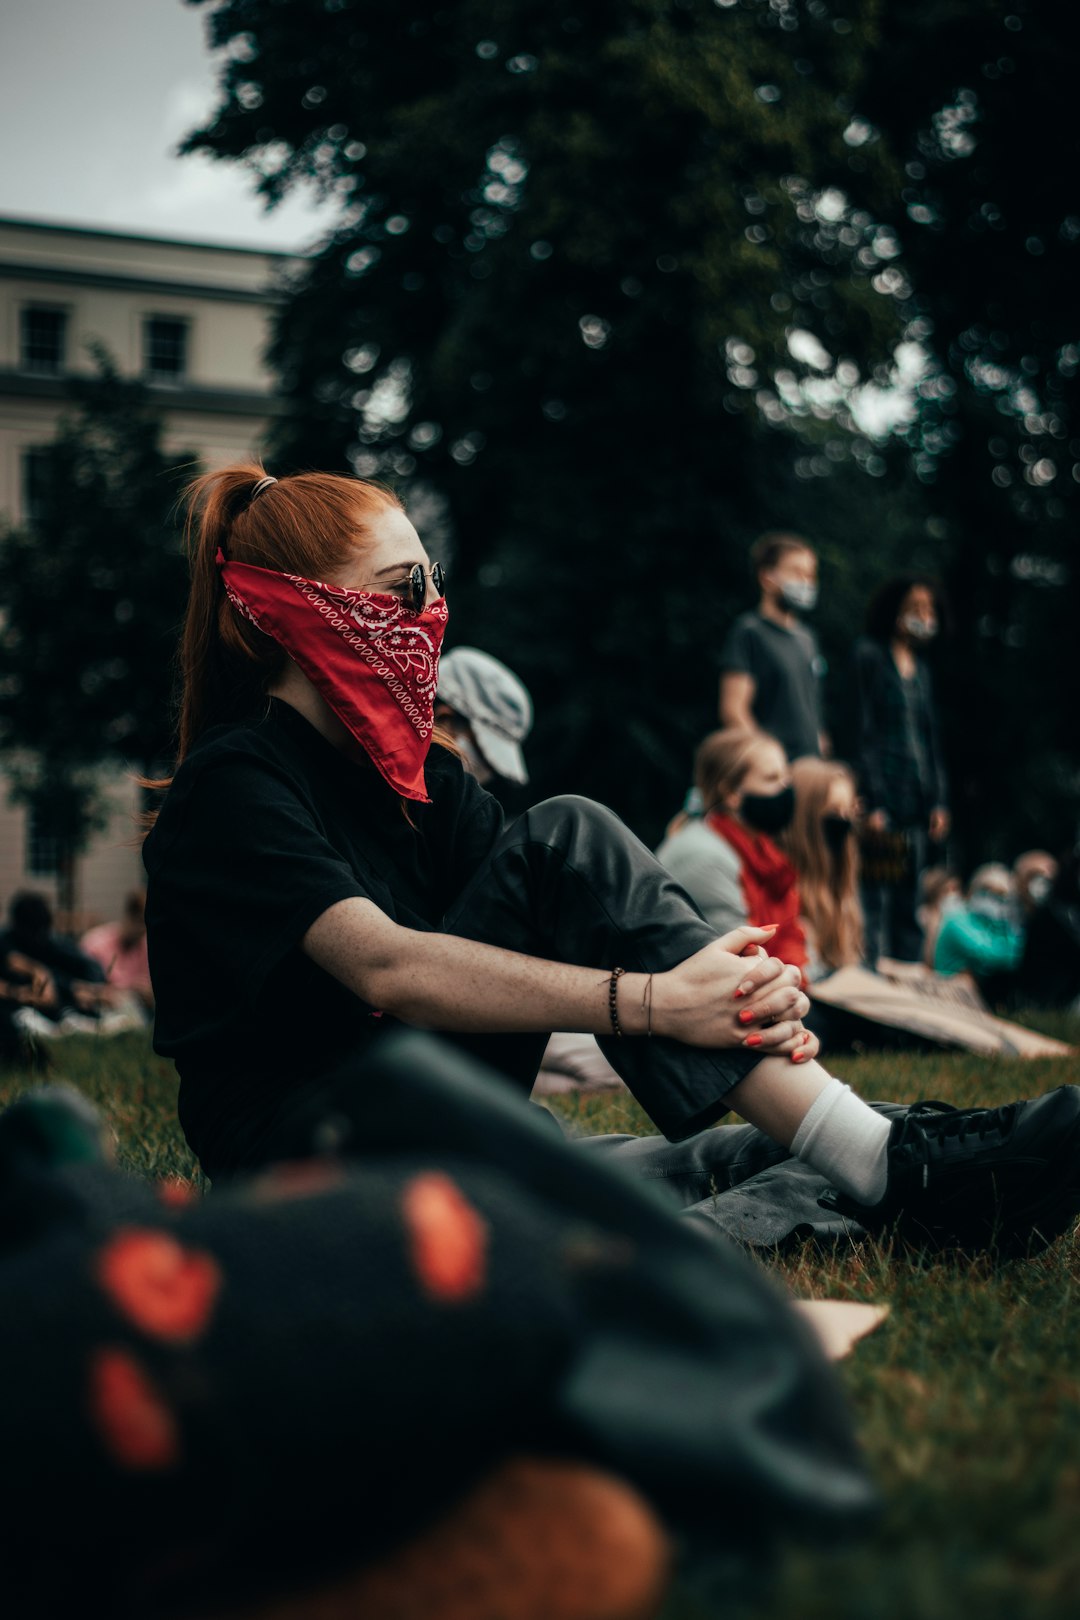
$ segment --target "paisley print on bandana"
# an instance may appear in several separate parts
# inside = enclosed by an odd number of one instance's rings
[[[424,803],[428,802],[423,770],[431,739],[439,655],[448,617],[446,601],[441,598],[417,614],[395,595],[360,591],[226,560],[217,554],[227,596],[236,610],[264,633],[271,636],[298,665],[398,795]]]

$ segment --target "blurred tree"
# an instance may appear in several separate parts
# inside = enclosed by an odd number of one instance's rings
[[[97,377],[73,385],[77,411],[62,422],[55,442],[46,448],[41,508],[32,525],[0,532],[0,601],[4,606],[0,646],[0,754],[13,796],[33,806],[39,823],[59,845],[61,887],[71,884],[74,860],[99,821],[99,767],[111,761],[150,771],[168,756],[171,740],[172,653],[185,596],[186,576],[175,512],[180,478],[194,472],[193,457],[167,457],[160,447],[160,422],[141,384],[120,379],[103,351],[96,351]]]
[[[918,386],[919,412],[907,435],[925,491],[926,517],[945,550],[959,625],[943,682],[949,694],[949,748],[968,845],[1001,856],[1034,842],[1059,846],[1078,834],[1080,746],[1074,715],[1076,684],[1069,648],[1080,611],[1076,532],[1080,503],[1080,327],[1075,296],[1080,263],[1080,189],[1076,173],[1073,101],[1080,78],[1080,53],[1071,12],[1047,0],[910,0],[885,8],[849,132],[862,152],[886,144],[904,169],[901,189],[876,188],[871,207],[899,248],[893,290],[909,337],[926,352],[926,373]]]
[[[521,671],[537,697],[536,787],[595,792],[651,837],[678,796],[693,741],[715,716],[716,655],[725,626],[750,595],[743,557],[764,526],[797,526],[821,543],[828,570],[820,621],[837,682],[869,588],[910,561],[947,571],[962,622],[943,680],[961,809],[991,844],[1026,836],[1028,810],[1057,832],[1068,820],[1076,756],[1054,699],[1038,701],[1042,644],[1064,614],[1065,461],[1044,442],[1068,443],[1068,278],[1073,236],[1057,165],[1076,67],[1065,16],[1044,0],[913,0],[499,0],[457,0],[423,12],[352,0],[191,0],[207,4],[210,42],[222,48],[220,107],[186,146],[249,162],[269,203],[307,178],[340,199],[340,224],[299,275],[279,321],[273,359],[298,409],[271,446],[279,466],[340,466],[403,483],[454,556],[453,635],[486,645]],[[908,438],[914,472],[884,442],[902,376],[919,377]],[[1019,814],[1000,789],[1006,735],[1011,779],[1038,794]],[[1052,263],[1053,290],[1032,309],[1032,279]]]
[[[341,225],[304,270],[281,317],[273,354],[285,390],[302,406],[272,444],[275,466],[340,466],[432,491],[453,550],[452,634],[506,657],[532,687],[540,715],[532,756],[540,789],[572,787],[604,797],[651,837],[681,796],[693,741],[715,719],[717,655],[724,626],[749,593],[744,550],[765,522],[797,522],[804,502],[790,437],[759,431],[754,391],[777,363],[801,373],[786,344],[792,325],[841,336],[854,352],[886,356],[896,335],[894,301],[873,291],[876,256],[868,214],[844,223],[814,205],[814,187],[851,158],[842,136],[875,15],[838,32],[824,8],[720,6],[695,0],[518,0],[493,6],[464,0],[428,11],[335,0],[315,12],[302,0],[224,0],[209,11],[210,39],[225,50],[220,111],[187,145],[253,163],[271,203],[299,178],[313,177],[341,199]],[[888,168],[880,144],[859,164]]]

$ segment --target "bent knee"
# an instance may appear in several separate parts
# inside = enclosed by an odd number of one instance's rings
[[[527,812],[531,831],[534,836],[550,834],[553,830],[577,827],[594,827],[600,829],[618,829],[625,832],[625,825],[613,811],[599,802],[581,795],[568,794],[551,797],[535,805]]]

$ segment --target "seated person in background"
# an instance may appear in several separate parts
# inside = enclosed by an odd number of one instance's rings
[[[54,931],[54,917],[50,903],[43,894],[22,890],[11,899],[8,926],[0,932],[0,961],[6,964],[4,979],[18,986],[31,985],[34,995],[25,1003],[44,1023],[39,1033],[47,1033],[44,1022],[58,1023],[66,1014],[82,1014],[93,1018],[99,1006],[105,977],[100,965],[80,949]]]
[[[703,817],[687,819],[663,841],[656,853],[659,861],[694,900],[708,923],[722,933],[744,925],[776,925],[776,933],[765,949],[791,965],[806,968],[806,940],[799,920],[800,904],[795,868],[774,840],[791,824],[795,800],[786,754],[775,738],[761,732],[729,727],[709,734],[696,751],[694,777],[705,811]]]
[[[533,704],[527,688],[507,666],[479,649],[464,646],[451,649],[440,658],[434,720],[449,734],[462,757],[465,769],[512,813],[526,807],[519,790],[529,779],[521,746],[533,725]]]
[[[915,915],[924,935],[923,964],[931,969],[934,965],[934,953],[939,932],[945,918],[963,908],[963,886],[958,874],[945,865],[924,869],[919,882],[920,903]]]
[[[859,895],[859,859],[855,828],[857,801],[855,777],[848,765],[806,757],[793,763],[791,773],[795,796],[794,818],[788,831],[779,841],[796,870],[801,907],[800,922],[806,938],[808,958],[804,977],[812,982],[840,968],[860,964],[864,953],[864,921]]]
[[[144,1009],[153,1010],[153,999],[148,960],[145,919],[145,891],[137,888],[125,898],[122,919],[92,928],[82,938],[80,945],[82,952],[99,964],[110,987],[136,1000]]]
[[[56,986],[50,974],[43,968],[17,952],[8,952],[0,961],[0,1063],[19,1063],[30,1055],[26,1040],[28,1028],[39,1024],[52,1032],[59,1033],[59,1025],[52,1020],[59,1016]]]
[[[1016,996],[1025,1005],[1068,1009],[1080,1015],[1080,844],[1063,856],[1048,896],[1033,906],[1027,926],[1021,967],[1017,976]],[[1033,879],[1028,886],[1030,896],[1035,884]]]
[[[1049,898],[1059,871],[1059,863],[1049,852],[1041,850],[1029,850],[1018,856],[1013,865],[1013,875],[1015,882],[1021,922],[1027,924],[1036,910]]]
[[[945,918],[937,938],[934,962],[936,971],[948,975],[967,972],[973,976],[991,1001],[998,1000],[1006,979],[1014,974],[1019,965],[1023,950],[1023,932],[1016,926],[1014,914],[1014,882],[1009,869],[999,864],[989,864],[978,868],[971,878],[965,906]]]

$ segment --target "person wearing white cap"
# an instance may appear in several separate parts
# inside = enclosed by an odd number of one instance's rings
[[[521,745],[532,728],[534,714],[531,696],[522,681],[502,662],[475,647],[461,646],[445,652],[440,659],[435,715],[436,721],[452,734],[466,767],[481,784],[490,785],[493,776],[520,785],[529,780]]]

